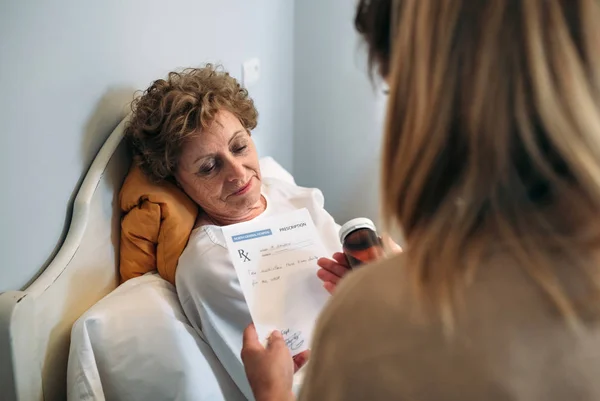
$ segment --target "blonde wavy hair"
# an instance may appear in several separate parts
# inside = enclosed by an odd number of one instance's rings
[[[383,2],[393,15],[390,30],[393,36],[388,77],[390,89],[382,162],[382,211],[387,220],[399,225],[406,240],[405,252],[411,287],[424,303],[435,305],[447,325],[452,325],[462,292],[494,246],[511,255],[539,285],[570,323],[577,323],[588,308],[598,306],[600,298],[599,236],[600,202],[600,6],[597,0],[496,0],[480,1],[454,0],[432,1],[410,0],[382,1],[361,1],[372,6]],[[564,276],[578,276],[586,290],[586,298],[578,297],[565,283]]]
[[[236,116],[249,132],[257,126],[258,113],[246,90],[220,66],[208,64],[201,68],[191,68],[178,72],[170,72],[167,78],[154,81],[132,104],[132,115],[125,132],[134,154],[134,160],[149,178],[157,182],[171,178],[176,171],[182,148],[187,138],[198,133],[201,129],[209,126],[217,112],[221,109],[227,110]]]

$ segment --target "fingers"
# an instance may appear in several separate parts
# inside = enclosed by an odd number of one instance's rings
[[[333,294],[336,287],[336,285],[330,282],[324,282],[323,287],[331,294]]]
[[[348,273],[350,269],[346,258],[343,253],[338,252],[333,255],[333,259],[321,258],[316,263],[322,268],[317,272],[317,276],[324,282],[323,287],[332,295],[340,279]]]
[[[336,259],[341,257],[337,254],[334,254],[334,258],[337,260],[326,259],[328,258],[322,258],[317,261],[317,264],[323,269],[341,278],[348,273],[349,269],[344,259],[344,264],[341,263]],[[346,257],[341,254],[343,259]]]
[[[334,284],[338,284],[336,283],[342,278],[324,269],[318,269],[317,274],[318,278],[325,282],[330,282]]]
[[[348,269],[350,268],[348,261],[345,254],[340,252],[336,252],[333,256],[333,259],[341,265]]]
[[[263,349],[263,347],[258,338],[258,335],[255,328],[254,324],[250,324],[244,331],[243,336],[242,359],[244,359],[244,355],[245,353]]]
[[[244,364],[258,354],[266,352],[273,353],[278,353],[283,352],[289,354],[289,351],[282,335],[280,331],[277,330],[273,331],[267,340],[267,344],[265,348],[260,342],[254,324],[250,324],[244,331],[243,336],[243,346],[241,352],[241,357]]]
[[[276,330],[271,333],[268,339],[266,349],[266,353],[270,355],[273,358],[278,358],[283,357],[287,359],[291,362],[292,360],[291,354],[280,331]]]
[[[253,323],[252,323],[247,326],[243,333],[243,345],[247,345],[251,344],[255,342],[259,343],[258,336],[255,326]]]
[[[272,334],[268,337],[266,349],[269,350],[274,350],[283,347],[287,349],[284,339],[280,331],[276,330],[271,333]]]
[[[301,368],[307,363],[310,358],[311,350],[307,350],[300,353],[293,357],[294,363],[295,372],[299,370]]]
[[[317,261],[317,265],[322,268],[324,268],[324,266],[328,266],[329,264],[333,262],[333,261],[327,258],[319,258]]]

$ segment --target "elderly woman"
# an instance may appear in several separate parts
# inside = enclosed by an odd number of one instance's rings
[[[176,286],[183,309],[192,324],[209,343],[225,368],[245,395],[251,399],[251,393],[240,357],[243,330],[252,320],[228,251],[221,227],[265,216],[279,214],[305,208],[309,211],[327,252],[339,251],[338,227],[333,219],[324,209],[324,200],[320,190],[304,188],[276,179],[262,177],[258,156],[251,134],[257,123],[257,111],[246,90],[230,75],[208,64],[205,68],[186,70],[180,73],[170,73],[167,79],[155,81],[135,104],[128,135],[140,167],[145,174],[155,181],[168,180],[174,182],[197,204],[201,211],[186,248],[180,258],[176,275]],[[332,282],[326,282],[326,288],[331,288]]]

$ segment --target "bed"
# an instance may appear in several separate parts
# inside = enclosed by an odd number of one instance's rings
[[[126,117],[108,137],[88,171],[75,199],[72,218],[66,239],[53,261],[29,287],[22,291],[11,291],[0,294],[0,400],[65,400],[71,392],[67,387],[67,371],[71,341],[72,327],[79,327],[92,306],[92,310],[112,297],[121,290],[114,292],[119,283],[118,265],[119,255],[120,221],[121,216],[118,201],[119,192],[130,166],[129,156],[123,140]],[[154,280],[154,287],[164,285]]]
[[[66,400],[66,376],[71,326],[90,307],[118,286],[118,254],[120,215],[118,205],[118,193],[129,167],[130,161],[122,139],[127,117],[112,132],[102,147],[87,173],[75,199],[71,223],[65,241],[53,261],[33,283],[23,291],[13,291],[0,294],[0,399],[5,400]]]
[[[0,294],[0,401],[59,400],[94,400],[115,399],[147,401],[151,399],[235,400],[252,398],[248,388],[245,397],[233,382],[200,332],[196,332],[190,325],[182,310],[173,285],[155,274],[134,278],[119,286],[119,250],[121,213],[119,205],[119,193],[131,165],[129,153],[123,140],[127,117],[110,134],[91,165],[75,198],[71,223],[65,240],[52,262],[34,282],[22,291],[11,291]],[[294,183],[292,175],[271,158],[259,159],[263,175]],[[136,392],[115,392],[109,377],[98,374],[101,365],[114,370],[120,387],[144,389]],[[147,328],[154,326],[153,336],[140,336],[140,331],[121,332],[122,326]],[[85,369],[87,359],[77,357],[90,353],[98,356],[91,373]],[[154,343],[169,343],[173,347],[160,347],[161,351],[142,351],[152,348]],[[98,321],[108,309],[110,317],[98,331]],[[118,373],[134,371],[140,372],[123,381]],[[93,335],[110,326],[106,336],[91,340]],[[165,394],[157,383],[172,383],[163,387],[177,389]],[[138,360],[127,357],[138,353],[131,351],[131,344],[140,351]],[[155,365],[163,365],[163,370],[155,369]],[[103,350],[99,344],[109,343]],[[123,298],[133,302],[123,304]]]

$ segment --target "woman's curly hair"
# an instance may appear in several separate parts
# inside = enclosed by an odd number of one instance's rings
[[[125,134],[134,154],[134,161],[149,178],[156,182],[172,178],[176,170],[184,142],[187,138],[210,125],[219,110],[224,109],[234,114],[248,131],[256,128],[258,115],[253,101],[237,81],[219,66],[208,64],[202,68],[191,68],[178,72],[170,72],[166,80],[160,79],[156,81],[138,98],[132,102],[132,115],[126,129]]]

